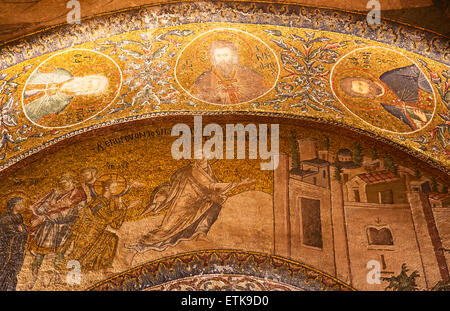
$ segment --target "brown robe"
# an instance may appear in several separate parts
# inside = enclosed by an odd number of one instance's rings
[[[31,207],[33,214],[31,221],[30,239],[29,248],[36,253],[43,254],[58,252],[62,250],[66,245],[72,233],[72,224],[76,221],[80,205],[86,198],[85,194],[82,188],[78,186],[69,191],[64,193],[56,191],[52,191],[37,202]],[[53,199],[56,202],[52,203]]]
[[[83,214],[73,227],[73,251],[65,258],[68,260],[78,260],[84,271],[92,271],[110,267],[112,263],[116,253],[118,242],[118,237],[115,233],[108,230],[108,226],[117,230],[124,222],[126,215],[126,209],[119,201],[118,196],[108,200],[102,196],[99,196],[83,209]]]
[[[214,68],[201,74],[194,83],[191,89],[191,94],[195,97],[199,99],[210,103],[227,105],[230,104],[236,104],[250,101],[264,94],[268,89],[265,83],[262,75],[248,67],[235,65],[229,77],[224,77]]]

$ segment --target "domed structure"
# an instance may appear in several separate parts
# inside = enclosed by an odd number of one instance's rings
[[[337,157],[339,162],[349,162],[353,161],[353,154],[349,149],[343,148],[345,149],[339,149],[338,154],[337,152]]]

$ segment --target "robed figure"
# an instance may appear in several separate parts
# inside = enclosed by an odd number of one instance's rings
[[[411,65],[394,69],[381,74],[378,81],[362,77],[351,76],[341,79],[340,84],[343,91],[353,97],[369,98],[370,102],[379,101],[382,108],[387,112],[408,126],[408,128],[414,131],[424,127],[432,118],[434,109],[433,98],[433,91],[427,79],[416,65]]]
[[[24,94],[24,98],[31,102],[24,106],[24,110],[28,118],[34,122],[38,122],[43,118],[51,114],[59,114],[69,105],[75,96],[86,95],[96,95],[106,91],[108,84],[108,79],[102,75],[92,75],[80,77],[74,77],[67,69],[42,66],[29,77]]]
[[[60,68],[48,69],[45,67],[40,67],[36,72],[32,74],[28,82],[27,88],[24,94],[24,98],[30,98],[32,101],[24,107],[27,115],[32,121],[37,122],[43,117],[51,113],[57,114],[64,110],[70,103],[74,95],[62,91],[62,87],[66,81],[70,81],[73,77],[71,73],[64,69]]]
[[[32,289],[37,279],[39,270],[46,255],[56,253],[54,263],[55,269],[61,269],[60,265],[65,253],[70,245],[72,232],[72,227],[78,216],[78,212],[84,204],[86,196],[82,188],[76,182],[74,178],[71,174],[65,174],[59,178],[59,187],[46,195],[31,206],[32,211],[29,246],[32,253],[35,257],[32,264],[32,269],[33,279],[28,288]]]
[[[205,160],[198,160],[180,169],[173,174],[169,182],[161,185],[154,190],[151,197],[151,201],[148,207],[148,212],[155,214],[160,212],[166,209],[166,213],[161,223],[156,229],[149,232],[140,238],[137,244],[127,246],[127,248],[135,249],[138,252],[145,252],[149,250],[163,251],[170,246],[174,246],[181,241],[194,239],[199,236],[205,237],[213,224],[217,219],[223,204],[227,198],[226,193],[237,186],[252,183],[248,180],[235,183],[225,183],[219,182],[213,172],[209,163]]]
[[[123,203],[121,198],[122,194],[115,194],[118,188],[118,184],[116,180],[109,179],[102,182],[102,193],[98,196],[84,208],[82,215],[73,227],[73,245],[72,252],[67,256],[67,260],[77,260],[84,271],[104,270],[105,272],[112,267],[112,263],[116,254],[119,237],[113,232],[109,229],[119,229],[126,219],[127,209],[135,207],[140,201],[133,201],[127,206]],[[136,183],[126,188],[135,187]]]
[[[63,175],[60,179],[61,189],[54,190],[42,198],[32,206],[33,214],[31,221],[31,233],[30,248],[35,252],[39,254],[58,253],[69,238],[71,234],[71,227],[77,218],[78,211],[81,204],[86,198],[83,190],[80,186],[75,184],[73,177],[69,175]]]
[[[194,97],[207,102],[216,104],[231,105],[246,102],[259,97],[269,90],[262,75],[250,68],[239,64],[237,47],[234,43],[224,40],[219,40],[212,43],[210,49],[210,53],[211,69],[201,74],[195,81],[191,88],[191,93]]]
[[[19,197],[10,199],[7,203],[7,212],[0,214],[0,291],[12,291],[16,290],[17,280],[17,276],[22,266],[25,253],[25,246],[27,241],[28,233],[27,227],[24,224],[22,216],[20,213],[24,208],[24,200]]]
[[[384,82],[392,91],[398,97],[397,101],[382,103],[383,108],[400,120],[409,126],[411,130],[421,129],[432,118],[433,112],[433,108],[431,104],[427,102],[426,98],[431,101],[430,97],[433,92],[431,87],[427,79],[417,66],[411,65],[404,67],[395,69],[387,72],[380,76],[380,80]]]

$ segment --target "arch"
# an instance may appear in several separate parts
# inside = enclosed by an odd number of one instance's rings
[[[3,201],[15,193],[26,193],[28,209],[23,214],[23,226],[28,226],[34,252],[31,256],[18,252],[17,261],[23,261],[23,268],[10,273],[20,275],[17,288],[70,290],[75,289],[107,290],[122,289],[145,290],[187,282],[203,273],[208,277],[226,278],[233,287],[245,276],[247,284],[307,290],[383,290],[386,284],[368,285],[364,268],[378,250],[390,250],[381,256],[395,272],[403,271],[403,263],[420,273],[419,288],[430,289],[439,281],[448,282],[449,256],[444,252],[450,240],[447,227],[450,214],[445,212],[450,171],[449,128],[450,63],[449,38],[432,31],[382,18],[380,25],[369,24],[365,13],[293,3],[226,1],[176,1],[122,9],[83,18],[81,24],[59,24],[0,44],[0,173],[1,217],[9,218]],[[202,162],[192,157],[176,160],[171,147],[176,138],[171,129],[180,122],[193,131],[186,135],[204,148],[227,150],[228,129],[237,124],[254,124],[259,137],[271,137],[256,144],[256,150],[244,144],[245,155],[255,151],[258,159],[222,158]],[[48,241],[41,233],[46,230],[45,216],[74,212],[59,243]],[[77,260],[87,276],[79,287],[57,284],[67,259]],[[240,54],[230,63],[227,53],[210,55],[209,46],[218,41],[221,49]],[[69,171],[76,178],[70,187],[57,180]],[[194,137],[209,123],[210,136]],[[56,256],[55,269],[50,268],[50,256]],[[246,132],[235,134],[248,144]],[[105,268],[113,269],[114,276],[107,278]],[[380,217],[390,226],[378,227]],[[271,282],[258,284],[265,275]],[[86,172],[84,168],[95,168],[95,174]],[[218,58],[208,62],[205,56]]]
[[[342,290],[346,291],[355,289],[339,281],[331,276],[298,262],[277,256],[254,252],[234,250],[218,250],[208,250],[179,254],[149,262],[132,269],[111,277],[90,287],[89,290],[97,291],[114,290],[148,290],[169,283],[175,283],[186,278],[190,278],[200,275],[219,275],[224,276],[243,275],[258,278],[268,278],[282,286],[291,286],[295,290]],[[238,287],[233,287],[233,281],[227,287],[237,291]],[[222,267],[226,267],[226,272],[222,272]]]

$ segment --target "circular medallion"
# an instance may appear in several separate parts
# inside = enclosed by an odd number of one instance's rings
[[[181,88],[191,96],[200,101],[218,105],[235,105],[249,102],[265,95],[274,87],[279,77],[280,69],[278,60],[273,50],[264,42],[250,33],[234,29],[215,29],[202,34],[190,42],[182,51],[177,60],[175,68],[175,77]]]
[[[108,107],[118,95],[122,84],[122,73],[118,65],[109,57],[96,51],[81,49],[73,49],[56,54],[43,62],[35,69],[26,82],[22,95],[22,104],[24,113],[29,120],[36,125],[46,128],[63,128],[73,126],[89,120]]]
[[[374,127],[385,131],[404,134],[416,132],[428,125],[434,116],[436,105],[436,99],[434,91],[426,75],[414,61],[398,52],[387,48],[377,47],[368,47],[354,50],[341,58],[333,67],[330,77],[331,88],[336,98],[354,115],[366,123]]]

